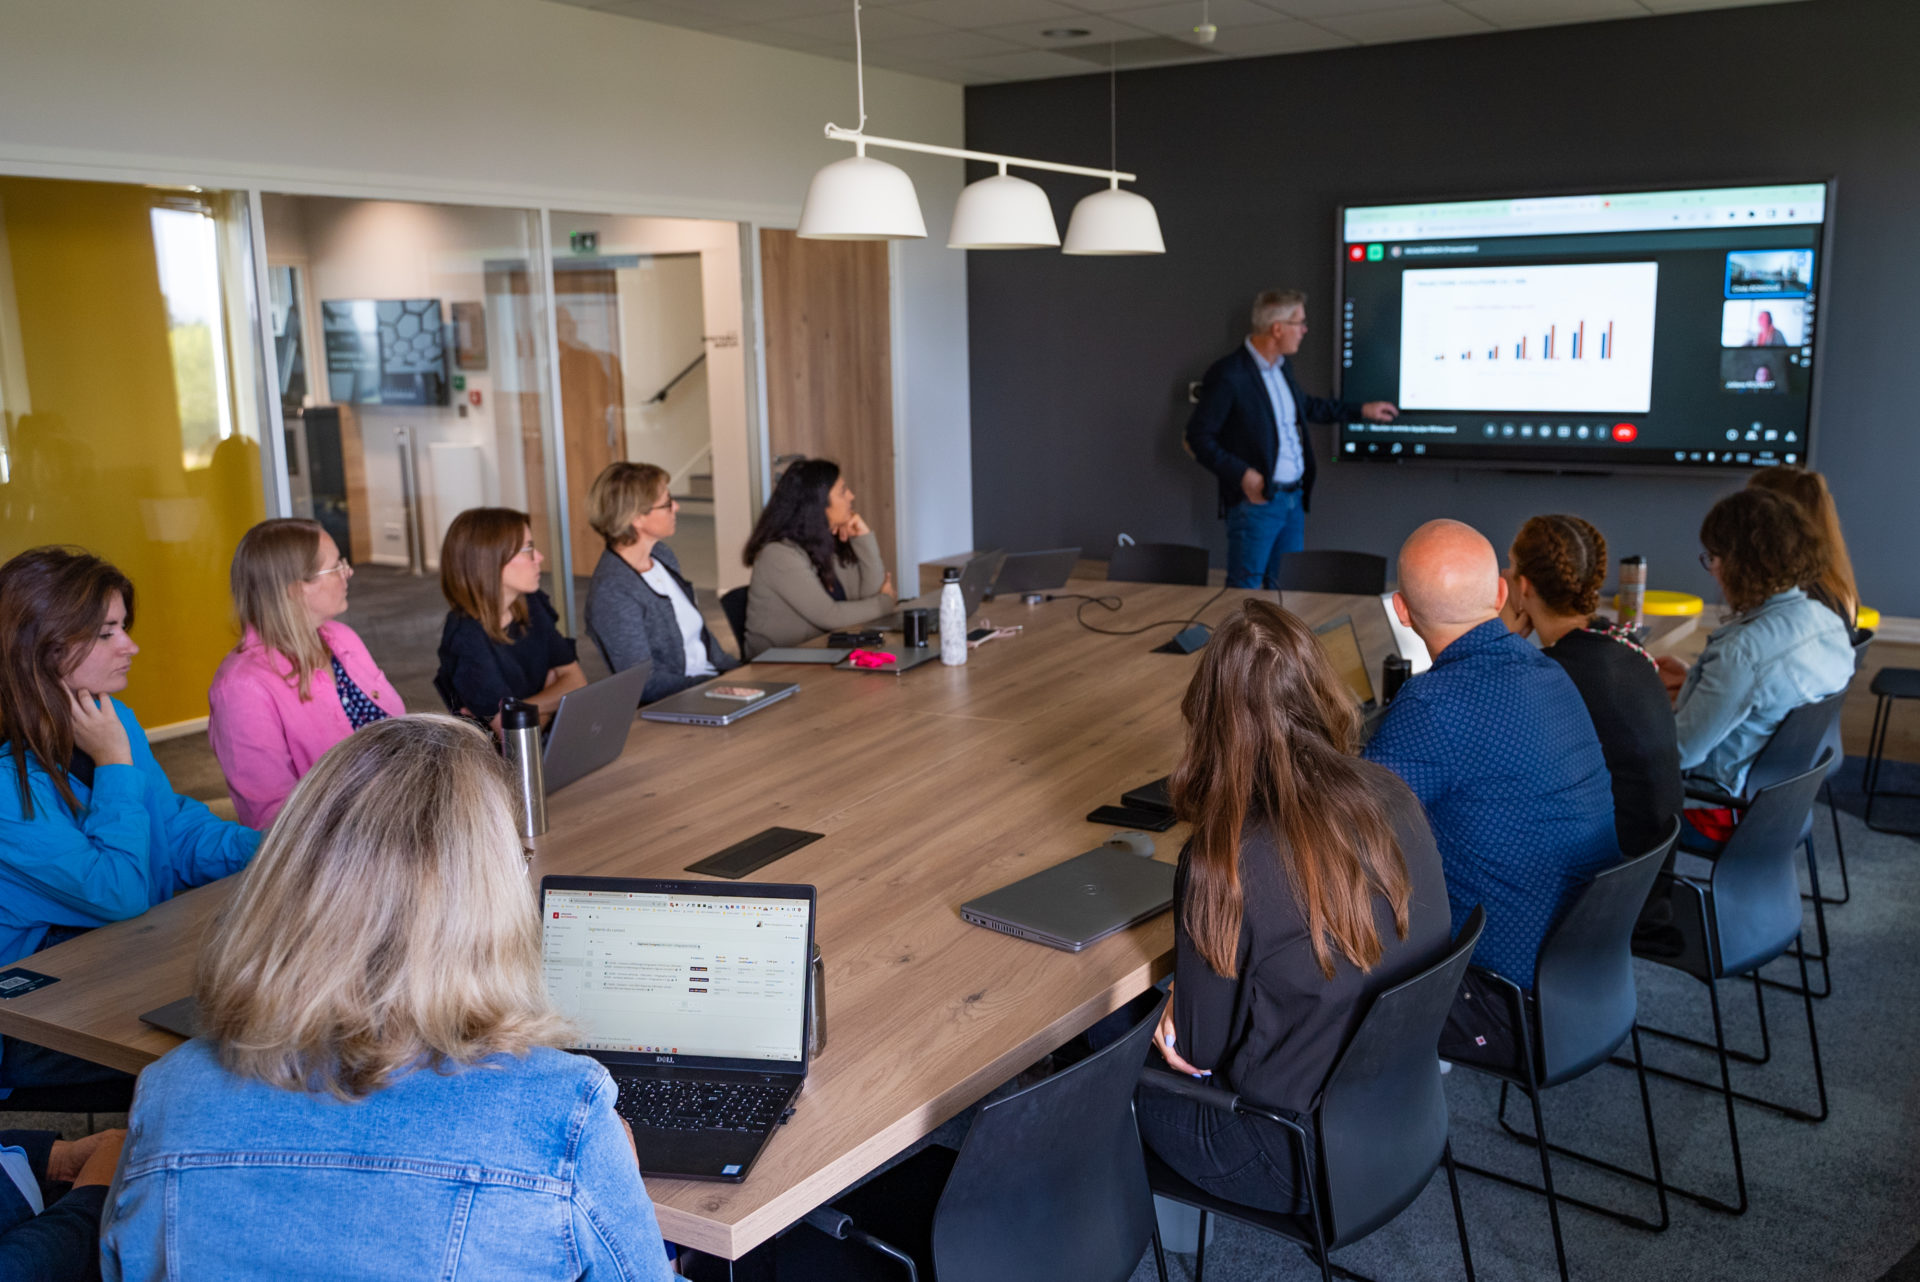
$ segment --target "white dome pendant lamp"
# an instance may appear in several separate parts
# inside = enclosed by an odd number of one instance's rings
[[[965,186],[957,201],[951,225],[948,247],[958,249],[1014,249],[1059,247],[1061,240],[1045,191],[1030,181],[1008,175],[1003,161],[998,174]]]
[[[910,176],[898,167],[866,156],[865,137],[856,137],[856,155],[826,165],[813,176],[804,202],[796,236],[805,239],[865,241],[926,238],[926,228]],[[860,120],[856,135],[865,128],[863,53],[859,21],[860,1],[855,0],[856,66]]]
[[[1109,177],[1109,188],[1083,197],[1073,209],[1062,253],[1072,256],[1122,256],[1161,254],[1166,251],[1155,209],[1148,200],[1134,192],[1120,190],[1118,172]],[[1117,169],[1117,67],[1112,60],[1110,47],[1110,163]]]

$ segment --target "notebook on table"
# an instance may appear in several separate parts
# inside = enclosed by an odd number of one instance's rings
[[[789,1115],[809,1069],[807,1025],[816,896],[812,885],[550,876],[541,881],[542,950],[546,987],[556,1009],[580,1032],[569,1049],[604,1063],[619,1089],[615,1109],[632,1127],[641,1172],[650,1177],[738,1182],[744,1180],[776,1127]]]

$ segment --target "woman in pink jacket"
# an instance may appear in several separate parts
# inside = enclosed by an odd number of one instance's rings
[[[403,702],[352,629],[334,620],[346,610],[351,568],[321,525],[306,519],[272,519],[257,524],[242,537],[231,567],[231,588],[244,636],[218,669],[210,691],[209,739],[228,782],[239,822],[264,831],[272,822],[296,784],[327,749],[367,723],[406,713]]]

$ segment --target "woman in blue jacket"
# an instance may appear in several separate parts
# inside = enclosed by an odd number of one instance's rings
[[[447,716],[407,716],[373,723],[329,749],[297,786],[204,943],[195,990],[204,1033],[142,1072],[117,1184],[102,1225],[101,1262],[105,1279],[437,1278],[447,1282],[669,1282],[667,1257],[606,1067],[562,1049],[573,1035],[549,1005],[540,952],[541,926],[513,813],[507,769],[484,732]]]
[[[0,567],[0,967],[87,929],[138,915],[182,890],[232,873],[246,864],[260,839],[257,832],[217,818],[203,804],[175,794],[132,713],[111,696],[125,689],[136,646],[129,635],[134,597],[131,582],[108,562],[78,550],[50,547],[24,551]],[[121,1074],[11,1037],[0,1037],[0,1094],[15,1088],[107,1081]]]

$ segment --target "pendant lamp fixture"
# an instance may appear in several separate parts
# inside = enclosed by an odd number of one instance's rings
[[[1047,196],[1038,185],[1007,173],[1010,166],[1105,179],[1110,187],[1079,202],[1064,252],[1084,254],[1139,254],[1164,252],[1156,216],[1148,200],[1118,185],[1137,180],[1134,174],[873,136],[865,133],[864,66],[859,17],[861,0],[854,0],[859,124],[853,131],[830,123],[825,128],[826,138],[854,143],[856,155],[825,166],[814,175],[804,203],[797,235],[805,239],[870,240],[925,238],[926,230],[911,179],[902,169],[867,156],[868,147],[887,148],[993,163],[999,171],[962,189],[950,227],[949,248],[1000,249],[1055,247],[1062,244]],[[1081,211],[1093,209],[1084,225]]]
[[[1092,256],[1133,256],[1165,253],[1164,243],[1153,205],[1138,194],[1120,190],[1116,174],[1108,189],[1083,197],[1075,206],[1062,252],[1069,255]],[[1117,164],[1117,64],[1110,42],[1110,163]]]

